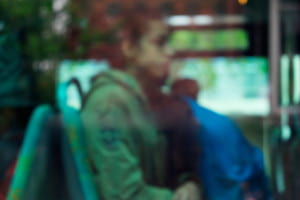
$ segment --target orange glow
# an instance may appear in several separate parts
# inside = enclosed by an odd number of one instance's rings
[[[239,4],[244,5],[248,3],[248,0],[238,0]]]

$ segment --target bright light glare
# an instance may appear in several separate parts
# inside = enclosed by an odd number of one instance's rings
[[[290,139],[291,135],[291,130],[289,126],[285,125],[282,127],[282,138],[284,141],[288,141]]]
[[[294,104],[296,104],[300,103],[300,55],[296,55],[296,57],[295,55],[293,59],[294,73],[294,91],[293,100]]]
[[[197,25],[203,25],[212,24],[214,20],[213,21],[213,17],[205,15],[197,15],[193,17],[193,22]]]
[[[54,0],[53,5],[53,9],[54,11],[58,11],[62,10],[67,3],[67,0]]]
[[[67,92],[67,97],[68,95],[67,101],[67,105],[74,108],[78,110],[81,108],[81,98],[76,87],[73,85],[72,85],[68,87]]]
[[[248,2],[248,0],[238,0],[238,3],[241,5],[246,5]]]
[[[222,24],[242,24],[246,22],[245,17],[244,17],[240,15],[229,15],[219,16],[199,15],[190,15],[192,16],[186,15],[174,15],[166,18],[165,22],[169,25],[172,26],[179,26],[198,25],[203,25]]]
[[[290,101],[289,96],[289,59],[287,55],[283,55],[281,59],[281,74],[280,72],[281,78],[280,76],[281,84],[281,99],[283,107],[288,105]]]
[[[53,23],[53,29],[54,29],[56,33],[60,34],[64,34],[67,30],[67,26],[66,25],[69,19],[67,14],[65,13],[60,13],[56,18]]]
[[[186,15],[174,15],[176,16],[171,16],[166,19],[167,24],[173,26],[183,26],[190,25],[191,23],[191,17]]]

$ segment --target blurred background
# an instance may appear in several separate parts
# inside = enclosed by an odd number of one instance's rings
[[[168,46],[174,53],[170,69],[169,81],[179,78],[192,78],[201,85],[201,92],[198,97],[199,103],[231,118],[239,125],[248,139],[264,151],[267,171],[271,179],[273,192],[278,199],[300,199],[300,182],[299,165],[300,147],[299,143],[300,125],[299,116],[300,94],[300,28],[299,24],[300,0],[211,0],[207,1],[193,0],[121,0],[0,0],[0,7],[0,164],[0,180],[4,179],[4,175],[17,154],[23,140],[25,130],[35,106],[45,103],[55,105],[57,84],[73,75],[85,73],[83,88],[91,74],[113,66],[122,67],[116,39],[112,36],[119,30],[119,23],[125,10],[131,7],[146,8],[161,14],[170,29],[167,41]],[[78,96],[70,91],[72,105],[78,106]]]

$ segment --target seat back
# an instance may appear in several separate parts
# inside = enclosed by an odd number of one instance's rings
[[[25,132],[24,140],[17,158],[14,175],[12,179],[7,198],[7,200],[36,200],[41,199],[42,191],[46,190],[48,178],[47,171],[49,170],[50,150],[51,146],[50,144],[51,140],[50,127],[50,122],[54,115],[54,111],[50,106],[46,105],[41,105],[34,111],[30,120],[27,128]]]

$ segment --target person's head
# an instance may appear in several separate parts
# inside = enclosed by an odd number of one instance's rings
[[[170,52],[166,46],[166,41],[168,32],[168,28],[165,24],[161,18],[156,15],[152,15],[144,11],[133,11],[124,15],[123,24],[123,29],[121,35],[121,44],[123,53],[127,67],[127,70],[135,76],[145,78],[152,79],[157,83],[163,84],[167,76],[169,71],[168,71],[170,59]]]
[[[200,88],[197,82],[198,81],[196,81],[192,79],[187,79],[188,78],[184,79],[179,79],[175,80],[171,86],[171,90],[172,94],[178,95],[191,97],[192,98],[196,100],[199,92],[200,90]]]

